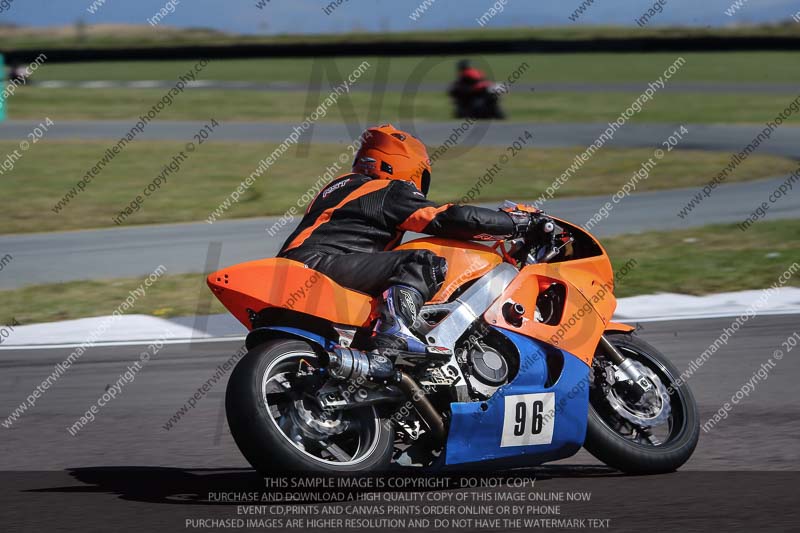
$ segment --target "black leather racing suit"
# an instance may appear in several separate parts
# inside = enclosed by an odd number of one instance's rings
[[[512,236],[516,226],[507,213],[473,206],[447,204],[440,206],[428,200],[410,181],[382,180],[359,174],[349,174],[337,178],[320,191],[311,203],[299,225],[282,246],[279,256],[305,263],[309,267],[325,274],[341,285],[376,297],[392,285],[406,285],[417,289],[428,302],[444,281],[446,261],[427,250],[406,250],[390,251],[401,242],[405,230],[464,240],[487,240]]]

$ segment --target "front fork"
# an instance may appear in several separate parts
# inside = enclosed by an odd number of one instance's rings
[[[615,379],[616,383],[628,383],[627,393],[633,401],[637,401],[642,395],[650,390],[653,386],[648,378],[638,370],[631,359],[626,357],[603,335],[600,340],[600,346],[606,354],[610,361],[616,366]]]

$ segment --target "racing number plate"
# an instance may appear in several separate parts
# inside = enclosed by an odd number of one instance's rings
[[[506,396],[505,403],[504,420],[500,447],[550,444],[552,440],[555,417],[555,393],[549,392]]]

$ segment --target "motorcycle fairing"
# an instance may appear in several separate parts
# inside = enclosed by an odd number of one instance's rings
[[[615,322],[610,322],[606,325],[605,334],[618,333],[627,333],[635,331],[636,327],[627,324]]]
[[[376,302],[371,296],[341,286],[324,274],[306,267],[303,263],[283,258],[271,258],[238,264],[210,274],[207,279],[209,287],[226,308],[248,329],[252,328],[252,315],[270,307],[287,308],[336,323],[360,327],[369,327]]]
[[[520,354],[520,369],[514,380],[498,389],[486,402],[463,402],[451,403],[452,416],[446,448],[446,465],[489,461],[502,468],[534,465],[571,456],[579,450],[585,439],[588,415],[589,367],[580,359],[568,352],[513,332],[494,328],[513,342]],[[518,412],[509,413],[508,408],[516,410],[515,402],[527,404],[524,410],[533,409],[532,404],[526,400],[542,401],[546,408],[539,412],[543,419],[538,436],[527,429],[523,435],[509,434],[518,426],[509,427],[509,415],[516,416]],[[548,387],[547,355],[562,354],[564,363],[558,379]],[[528,426],[533,426],[532,418]]]
[[[616,306],[616,300],[612,293],[613,285],[605,281],[604,261],[592,258],[563,263],[530,265],[525,267],[483,316],[486,322],[506,330],[548,342],[576,356],[590,366],[600,338],[603,334]],[[550,284],[560,284],[564,289],[566,295],[558,323],[550,325],[536,320],[537,298]],[[513,323],[508,320],[503,311],[503,306],[510,301],[522,304],[526,310],[521,322]]]
[[[432,237],[415,239],[397,246],[395,250],[425,249],[430,251],[446,260],[448,267],[444,282],[437,292],[427,304],[433,304],[447,302],[452,295],[464,284],[481,277],[502,262],[502,257],[498,252],[485,245],[473,242]]]
[[[253,314],[272,307],[288,309],[340,324],[359,327],[369,327],[374,316],[377,300],[371,296],[343,287],[324,274],[306,267],[303,263],[283,258],[271,258],[242,263],[225,268],[211,274],[207,278],[207,284],[218,299],[242,324],[251,330]],[[447,260],[449,267],[443,285],[429,303],[444,302],[465,283],[481,277],[502,262],[501,255],[485,245],[434,238],[424,238],[403,244],[396,249],[428,249]]]

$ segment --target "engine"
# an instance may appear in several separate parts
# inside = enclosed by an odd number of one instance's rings
[[[479,342],[477,346],[468,351],[466,357],[466,365],[469,372],[467,379],[472,391],[486,398],[490,397],[496,389],[508,382],[509,372],[509,366],[504,356],[491,347]]]
[[[484,400],[492,396],[498,388],[508,383],[513,377],[517,364],[516,351],[503,345],[490,334],[482,337],[470,336],[456,351],[457,358],[467,382],[472,400]],[[514,354],[510,358],[508,354]]]

